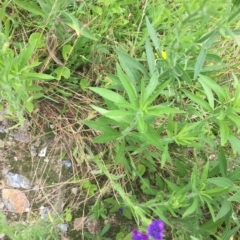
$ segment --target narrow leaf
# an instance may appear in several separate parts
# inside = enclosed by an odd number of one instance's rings
[[[160,49],[160,44],[159,39],[155,30],[149,20],[147,16],[146,18],[146,22],[148,31],[151,39],[156,50]]]
[[[206,110],[210,112],[214,111],[213,110],[209,104],[201,98],[184,89],[182,91],[193,101],[198,104]]]
[[[238,152],[239,155],[240,153],[240,140],[238,139],[234,136],[229,136],[228,140],[229,140],[232,146],[232,148]]]
[[[149,115],[158,116],[164,114],[169,114],[174,113],[172,114],[180,113],[184,113],[184,111],[174,108],[166,107],[160,106],[162,105],[156,105],[158,106],[154,106],[147,108],[147,114]]]
[[[209,166],[209,162],[207,162],[203,168],[202,175],[201,176],[200,183],[202,186],[206,184],[206,181],[208,176]]]
[[[238,201],[239,203],[240,199],[240,191],[239,191],[232,196],[227,199],[229,201]]]
[[[226,157],[224,151],[222,147],[220,147],[220,152],[219,150],[218,158],[219,166],[222,177],[226,177],[228,166]]]
[[[132,103],[135,105],[136,105],[137,99],[137,94],[136,90],[133,85],[129,80],[125,74],[123,72],[120,66],[119,65],[118,63],[117,65],[117,71],[119,78],[127,93],[130,101]]]
[[[121,137],[121,134],[117,132],[113,133],[114,132],[105,132],[105,133],[97,137],[92,141],[95,143],[105,143],[116,140],[117,138]]]
[[[170,80],[163,82],[159,87],[158,85],[157,89],[154,94],[150,97],[149,98],[146,102],[144,108],[145,108],[151,104],[162,92],[169,84],[171,81],[172,80]]]
[[[229,137],[230,132],[228,127],[225,121],[221,120],[219,121],[218,122],[220,129],[221,145],[222,146],[224,146],[226,143]]]
[[[158,79],[158,74],[157,72],[153,72],[153,73],[149,82],[146,88],[144,96],[144,104],[146,103],[149,98],[155,90],[158,84],[159,84]]]
[[[226,99],[227,97],[225,92],[223,88],[221,87],[210,78],[206,76],[200,74],[199,77],[199,81],[206,86],[209,86],[217,95],[221,103],[223,103]]]
[[[36,3],[30,2],[28,0],[28,2],[16,0],[13,1],[19,6],[31,13],[34,13],[32,14],[43,16],[41,17],[45,18],[47,17],[44,13],[39,7]]]
[[[239,130],[240,128],[240,117],[234,113],[231,113],[227,115],[227,117],[230,121],[231,123],[235,125],[235,128],[236,126]]]
[[[150,73],[153,74],[155,67],[155,58],[152,47],[151,46],[149,39],[147,37],[146,44],[146,48],[147,60]]]
[[[220,210],[217,215],[216,217],[216,221],[217,220],[225,216],[231,209],[231,203],[226,199],[224,199],[223,203]]]
[[[201,70],[206,57],[207,51],[207,50],[204,45],[203,45],[196,62],[194,72],[194,80],[196,80]]]
[[[109,100],[115,103],[119,103],[119,102],[123,103],[127,103],[127,101],[119,94],[110,90],[103,88],[94,87],[90,87],[88,88],[98,94],[104,98]]]
[[[44,80],[48,81],[46,80],[52,80],[56,78],[52,76],[47,74],[35,73],[28,73],[27,72],[26,77],[29,78],[37,80]]]
[[[198,199],[199,198],[195,197],[191,206],[183,213],[182,218],[186,218],[185,217],[190,215],[195,212],[198,207]]]

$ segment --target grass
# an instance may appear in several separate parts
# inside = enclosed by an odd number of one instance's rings
[[[71,210],[72,219],[84,216],[103,222],[113,216],[118,219],[104,224],[94,236],[86,228],[73,230],[73,221],[69,221],[71,229],[68,234],[69,239],[131,239],[133,228],[145,233],[147,227],[152,220],[159,219],[165,222],[164,239],[223,239],[238,238],[240,225],[238,217],[239,185],[239,130],[240,125],[239,110],[239,76],[238,72],[239,52],[239,7],[230,2],[220,1],[161,1],[157,0],[141,1],[125,1],[103,0],[99,1],[51,0],[19,1],[1,1],[0,47],[1,95],[1,107],[8,107],[7,117],[15,121],[13,128],[22,124],[26,118],[30,119],[36,135],[44,135],[47,129],[58,137],[52,155],[66,156],[73,161],[73,176],[61,183],[77,187],[81,193],[67,208]],[[39,239],[45,229],[38,228],[38,233],[34,224],[17,231],[19,238],[10,236],[15,228],[0,229],[12,239],[19,239],[26,230],[37,234],[32,239]],[[51,36],[54,44],[46,43],[46,38]],[[54,57],[50,57],[49,49],[53,51]],[[50,131],[50,125],[54,125],[55,129]],[[63,67],[56,59],[63,61]],[[50,167],[56,163],[50,162]],[[53,236],[58,238],[54,231]],[[49,224],[51,230],[53,225]]]

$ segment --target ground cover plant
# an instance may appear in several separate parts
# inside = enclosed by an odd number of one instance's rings
[[[101,0],[97,1],[53,0],[17,1],[19,0],[1,1],[2,7],[0,11],[1,25],[0,39],[1,103],[2,108],[8,106],[6,116],[13,119],[15,123],[14,128],[22,124],[26,119],[30,119],[37,132],[53,124],[57,128],[54,133],[67,140],[58,143],[68,146],[66,152],[75,164],[75,175],[69,179],[68,183],[77,186],[85,197],[85,201],[76,200],[71,208],[67,207],[63,215],[71,224],[72,219],[86,212],[91,220],[101,220],[102,226],[93,231],[70,229],[67,235],[69,239],[188,239],[196,240],[205,239],[238,239],[240,226],[238,214],[239,188],[239,166],[240,142],[239,138],[240,118],[240,90],[238,69],[239,53],[239,1],[161,1],[157,0],[141,1],[127,1]],[[5,218],[1,218],[2,226],[0,230],[12,239],[21,239],[26,232],[34,232],[33,239],[40,239],[46,229],[36,227],[36,221],[20,228],[6,226]],[[50,221],[51,234],[44,235],[51,239],[58,239],[53,227],[55,223]],[[111,214],[115,215],[116,221],[108,221]]]

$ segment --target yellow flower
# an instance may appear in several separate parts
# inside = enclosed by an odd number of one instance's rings
[[[167,60],[165,59],[167,59],[167,54],[165,50],[163,50],[161,54],[163,59]]]

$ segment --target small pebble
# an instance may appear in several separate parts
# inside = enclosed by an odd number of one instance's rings
[[[39,214],[40,214],[42,219],[46,218],[51,211],[49,207],[47,207],[41,206],[39,209]]]
[[[63,161],[62,159],[62,163],[65,168],[69,168],[72,167],[72,164],[71,160],[68,159],[64,159]]]
[[[78,191],[78,188],[76,187],[74,188],[72,188],[71,191],[72,194],[77,195]]]
[[[45,147],[39,152],[38,156],[41,157],[45,157],[46,156],[47,146]]]
[[[2,189],[2,199],[7,209],[11,212],[19,213],[28,212],[29,210],[30,204],[25,194],[22,192],[16,189]]]
[[[31,184],[29,180],[25,177],[19,174],[14,173],[10,172],[8,172],[6,176],[6,181],[7,185],[12,186],[10,187],[20,188],[29,189],[31,188]]]
[[[4,204],[3,202],[0,202],[0,209],[3,209],[5,205]]]
[[[68,228],[68,224],[57,224],[57,226],[61,231],[66,232],[67,232]]]

